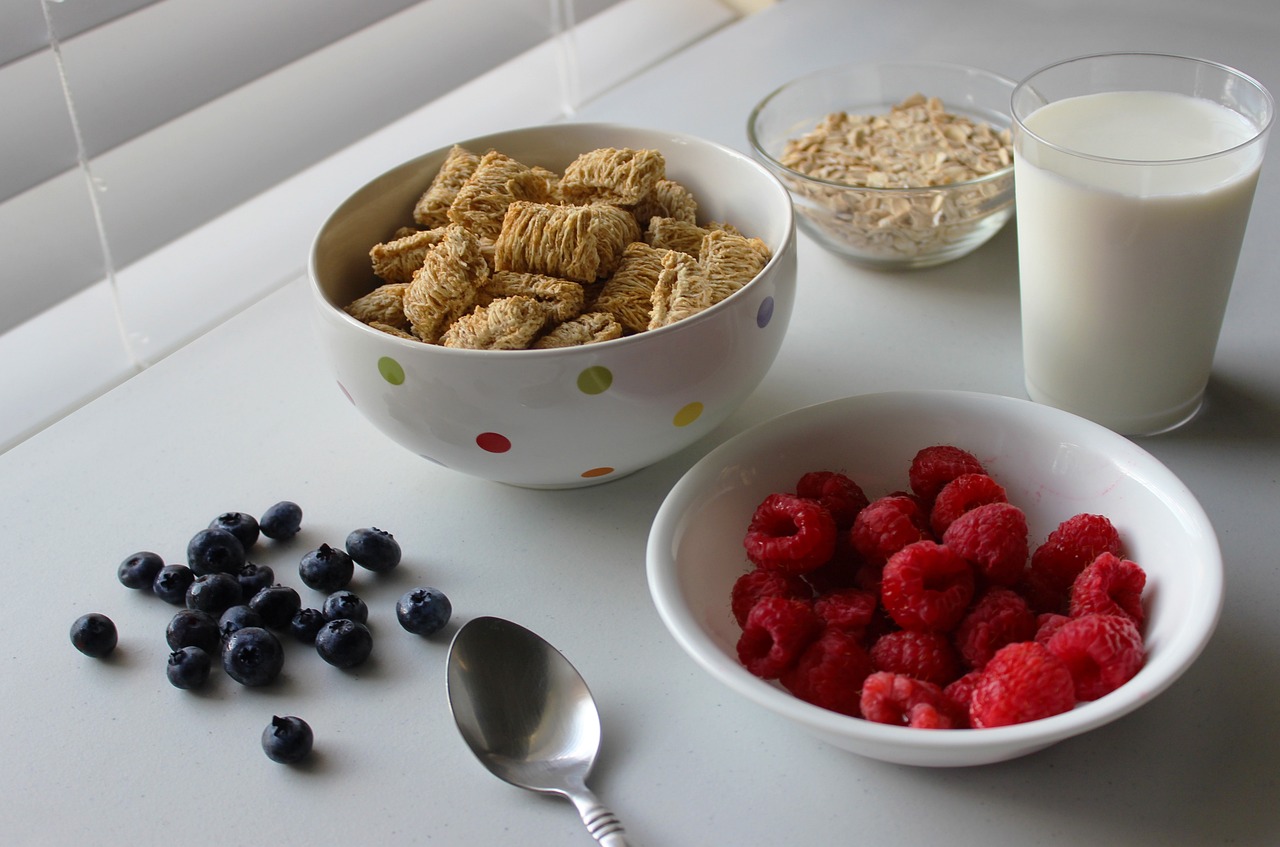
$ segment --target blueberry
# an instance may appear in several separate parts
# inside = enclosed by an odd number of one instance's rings
[[[364,662],[372,651],[372,636],[366,625],[347,619],[338,619],[324,624],[316,634],[315,643],[318,654],[327,662],[339,668],[351,668]]]
[[[274,584],[275,578],[273,569],[266,565],[259,565],[252,562],[247,562],[235,575],[241,585],[244,598],[251,598],[259,591]]]
[[[259,519],[259,526],[262,534],[273,540],[283,540],[291,537],[299,531],[301,525],[302,511],[298,505],[289,501],[282,501],[270,507]]]
[[[209,525],[209,529],[221,529],[234,535],[240,542],[246,552],[255,545],[259,537],[260,529],[257,520],[251,515],[240,512],[225,512],[216,517]]]
[[[203,686],[209,677],[211,666],[210,654],[200,647],[192,645],[188,645],[170,653],[165,672],[170,683],[179,689],[194,689]]]
[[[223,529],[203,529],[189,540],[187,551],[188,565],[196,575],[216,573],[236,574],[246,563],[244,546],[235,536]]]
[[[194,573],[185,565],[172,564],[163,566],[154,579],[152,589],[154,594],[163,601],[176,605],[184,605],[187,592],[195,577]]]
[[[301,600],[296,590],[289,586],[281,585],[273,585],[260,590],[249,599],[249,606],[261,616],[265,626],[275,629],[282,629],[289,626],[291,620],[301,607]]]
[[[164,566],[164,561],[158,554],[147,551],[141,551],[133,554],[120,563],[117,572],[119,581],[125,586],[132,589],[148,589],[152,587],[156,576]]]
[[[397,603],[396,608],[397,618],[403,628],[409,632],[425,636],[431,635],[440,630],[449,621],[452,611],[451,603],[443,593],[434,588],[425,587],[411,590],[403,595]]]
[[[313,589],[327,593],[331,593],[346,587],[354,574],[354,566],[351,558],[343,551],[323,544],[317,549],[309,552],[302,557],[299,563],[299,574],[304,584]]]
[[[108,616],[98,613],[88,613],[76,619],[70,629],[70,637],[73,644],[83,654],[96,658],[101,658],[110,654],[118,643],[118,634],[115,625]]]
[[[399,564],[401,557],[401,548],[390,532],[373,527],[353,530],[347,537],[345,544],[348,555],[358,564],[371,571],[380,573],[392,570]]]
[[[258,686],[265,685],[275,680],[283,667],[284,655],[282,646],[276,636],[266,629],[259,627],[246,627],[233,632],[224,642],[222,654],[224,668],[229,676],[245,686]]]
[[[326,621],[342,619],[348,619],[360,623],[367,623],[369,611],[366,603],[356,594],[347,590],[341,590],[331,594],[325,599],[321,610]]]
[[[227,608],[242,602],[243,598],[239,583],[233,576],[223,573],[215,573],[197,576],[186,591],[185,603],[187,608],[205,611],[213,615],[220,616]]]
[[[311,608],[306,608],[296,611],[289,623],[289,630],[296,640],[305,644],[314,644],[319,629],[327,622],[323,614],[319,609]]]
[[[263,750],[271,760],[284,764],[294,764],[306,758],[312,750],[314,738],[312,729],[303,719],[292,716],[273,716],[272,723],[264,729],[261,740]]]
[[[194,609],[182,609],[175,613],[166,630],[166,641],[171,649],[177,651],[189,646],[197,647],[208,653],[215,653],[220,649],[221,637],[218,619],[208,612]]]
[[[229,607],[223,612],[218,621],[218,628],[222,638],[226,639],[234,633],[247,627],[261,627],[265,625],[261,615],[247,604],[238,604]]]

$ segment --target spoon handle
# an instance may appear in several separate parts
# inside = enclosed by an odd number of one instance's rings
[[[602,847],[629,847],[623,827],[616,815],[606,807],[587,789],[579,789],[570,797],[577,808],[582,820],[588,831]]]

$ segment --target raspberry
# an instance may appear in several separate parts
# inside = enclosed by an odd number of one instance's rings
[[[768,496],[757,508],[749,525],[744,542],[748,558],[759,567],[796,573],[801,573],[815,569],[830,559],[835,549],[836,529],[834,520],[829,512],[817,502],[792,495],[776,493]]]
[[[822,630],[821,622],[811,605],[806,601],[781,597],[765,597],[755,604],[747,618],[736,647],[739,661],[753,674],[766,679],[775,678],[798,660],[800,655],[810,643],[816,639]]]
[[[872,664],[877,671],[885,671],[912,677],[941,686],[954,681],[961,673],[960,658],[950,641],[945,635],[933,632],[909,630],[897,630],[881,636],[872,646],[870,652]]]
[[[974,604],[958,626],[954,636],[957,649],[970,668],[982,669],[999,649],[1011,643],[1033,640],[1036,632],[1036,618],[1020,595],[1006,588],[992,587]]]
[[[1080,572],[1103,552],[1123,555],[1118,531],[1105,516],[1090,514],[1078,514],[1062,522],[1032,554],[1025,593],[1034,610],[1042,612],[1061,612],[1066,611],[1070,587]]]
[[[921,449],[913,459],[908,472],[910,489],[925,502],[931,504],[942,488],[948,483],[962,474],[973,473],[985,473],[983,466],[974,455],[960,448],[948,445],[937,445]]]
[[[846,529],[852,525],[857,514],[869,504],[869,500],[861,488],[851,479],[844,474],[828,471],[817,471],[804,474],[797,484],[796,492],[798,496],[819,501],[831,514],[839,529]]]
[[[891,495],[875,500],[858,514],[850,531],[850,538],[854,548],[868,562],[875,565],[882,565],[896,552],[911,543],[929,538],[926,520],[917,501],[910,497],[899,495]]]
[[[827,628],[801,655],[798,661],[780,674],[780,682],[795,696],[814,705],[854,717],[860,716],[860,698],[863,681],[872,670],[871,660],[855,635],[837,628]]]
[[[1121,615],[1129,617],[1139,627],[1144,623],[1144,613],[1141,601],[1147,575],[1139,565],[1111,553],[1102,553],[1080,573],[1071,587],[1069,598],[1070,616],[1074,618],[1090,614]]]
[[[949,699],[962,709],[967,718],[973,691],[981,674],[980,671],[975,670],[967,673],[944,687],[943,692]]]
[[[947,528],[943,536],[943,542],[975,566],[977,573],[990,583],[1007,587],[1017,584],[1024,574],[1029,550],[1027,520],[1021,509],[1008,503],[991,503],[978,506],[962,515]]]
[[[1047,646],[1048,642],[1062,625],[1072,619],[1068,616],[1054,613],[1042,613],[1036,617],[1036,631],[1034,640]]]
[[[840,550],[839,538],[847,538],[847,533],[841,533],[837,542],[837,551],[829,561],[811,571],[804,573],[802,577],[815,593],[820,594],[855,586],[858,572],[862,565],[861,560],[854,554]]]
[[[866,632],[873,619],[878,603],[876,595],[870,592],[854,588],[848,588],[825,593],[816,598],[813,604],[815,611],[827,627],[841,629],[859,636]]]
[[[955,520],[975,507],[991,503],[1007,503],[1007,494],[1004,488],[988,475],[979,473],[961,475],[945,485],[936,496],[929,514],[930,525],[936,535],[940,538]]]
[[[1076,702],[1074,684],[1071,674],[1065,663],[1041,644],[1031,641],[1011,644],[1000,649],[984,668],[973,690],[970,702],[970,718],[975,729],[1017,724],[1052,716],[1072,709]]]
[[[798,576],[777,571],[766,570],[757,568],[740,576],[735,582],[731,591],[731,608],[736,621],[740,627],[744,626],[749,613],[756,603],[765,597],[774,596],[796,599],[806,599],[810,594],[807,584]]]
[[[866,677],[863,683],[860,706],[864,718],[875,722],[932,729],[962,728],[966,725],[962,708],[945,695],[939,686],[904,675],[887,672],[875,672]]]
[[[1135,676],[1145,662],[1145,652],[1141,635],[1132,620],[1122,615],[1093,615],[1068,619],[1048,641],[1047,649],[1063,661],[1071,673],[1075,687],[1075,698],[1090,702],[1115,690]]]
[[[918,541],[895,553],[885,565],[881,588],[881,603],[897,624],[905,629],[924,629],[944,632],[953,629],[963,617],[974,592],[973,570],[967,561],[946,546],[930,541]]]

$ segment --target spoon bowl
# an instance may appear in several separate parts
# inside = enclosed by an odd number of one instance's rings
[[[539,636],[518,624],[496,617],[478,617],[463,625],[454,637],[448,657],[446,684],[450,707],[459,730],[471,750],[490,772],[514,786],[567,798],[573,802],[592,836],[605,847],[627,847],[623,827],[586,786],[586,779],[594,763],[602,737],[598,710],[588,687],[573,665],[555,648]]]

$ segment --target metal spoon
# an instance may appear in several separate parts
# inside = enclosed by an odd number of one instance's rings
[[[447,664],[447,691],[454,720],[471,750],[492,773],[515,787],[564,796],[573,802],[589,832],[603,847],[628,847],[622,826],[613,813],[600,803],[585,784],[601,741],[601,725],[595,702],[582,677],[562,654],[533,632],[509,621],[494,617],[478,617],[461,627],[452,641]]]

